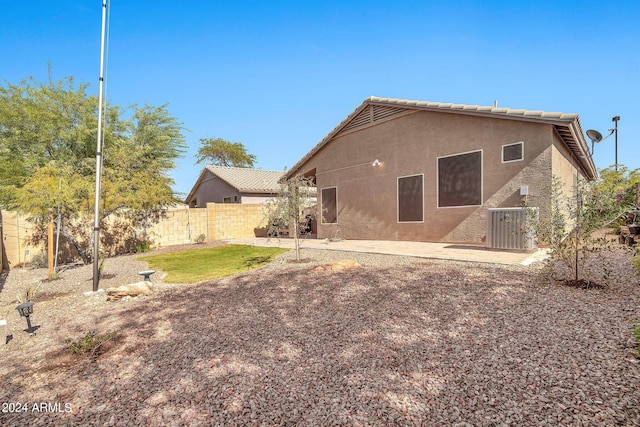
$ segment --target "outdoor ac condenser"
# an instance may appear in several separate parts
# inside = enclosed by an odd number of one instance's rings
[[[531,224],[538,216],[538,212],[537,208],[496,208],[487,210],[487,238],[486,240],[487,248],[492,249],[523,250],[534,250],[538,247]],[[535,218],[527,217],[532,214]]]

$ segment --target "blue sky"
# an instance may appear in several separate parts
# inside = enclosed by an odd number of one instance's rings
[[[368,96],[486,105],[499,101],[499,106],[580,114],[583,130],[596,129],[607,136],[614,115],[620,115],[618,162],[632,168],[640,168],[640,3],[636,1],[395,1],[259,2],[110,0],[110,34],[106,94],[111,103],[125,106],[133,103],[163,105],[185,125],[189,150],[173,175],[176,190],[187,194],[202,169],[194,161],[200,138],[217,137],[243,143],[257,158],[259,168],[279,170],[292,166]],[[101,0],[3,1],[0,17],[0,79],[14,84],[29,76],[45,82],[49,60],[56,80],[69,75],[91,84],[91,90],[97,94],[101,13]],[[614,137],[596,146],[595,163],[600,169],[614,163]]]

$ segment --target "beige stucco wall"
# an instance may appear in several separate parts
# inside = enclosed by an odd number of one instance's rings
[[[206,208],[206,203],[223,203],[225,197],[232,197],[236,196],[240,199],[241,194],[233,187],[206,169],[203,177],[195,191],[190,202],[190,206],[193,207]]]
[[[556,155],[553,147],[555,135],[552,125],[531,122],[435,112],[416,111],[402,116],[397,116],[374,126],[360,128],[337,137],[326,145],[300,169],[303,174],[315,169],[319,194],[323,188],[336,186],[338,190],[338,224],[319,224],[318,231],[319,238],[333,237],[339,229],[342,237],[349,239],[372,239],[465,242],[482,243],[486,238],[486,209],[494,207],[515,207],[524,205],[525,198],[520,195],[520,186],[529,185],[529,205],[537,205],[551,181],[553,163],[563,166],[562,153]],[[437,158],[476,150],[482,150],[483,176],[483,206],[439,208],[437,204]],[[424,223],[397,223],[397,178],[415,174],[424,174]],[[502,145],[524,141],[524,161],[502,163]],[[370,163],[376,158],[383,164],[374,168]]]

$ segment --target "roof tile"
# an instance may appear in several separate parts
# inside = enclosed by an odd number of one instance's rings
[[[252,193],[277,193],[279,189],[278,181],[282,178],[285,172],[245,168],[231,167],[210,165],[205,168],[241,192]]]

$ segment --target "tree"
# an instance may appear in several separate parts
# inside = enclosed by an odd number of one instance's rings
[[[0,86],[0,207],[26,212],[39,229],[48,221],[48,211],[59,207],[63,219],[60,231],[76,248],[85,262],[91,261],[89,236],[91,236],[95,177],[95,148],[97,132],[97,97],[88,95],[86,84],[76,85],[71,76],[58,82],[38,83],[31,78],[14,85]],[[173,181],[167,175],[185,149],[181,124],[169,114],[165,106],[157,107],[132,105],[127,118],[123,118],[125,111],[117,106],[108,107],[105,114],[101,208],[102,221],[115,214],[135,219],[142,214],[146,218],[160,216],[165,207],[178,200],[171,188]],[[45,239],[40,234],[34,233],[35,239]],[[109,228],[104,220],[100,227]]]
[[[304,209],[313,205],[315,197],[313,179],[297,175],[286,181],[282,180],[280,183],[280,189],[277,197],[270,200],[265,204],[265,210],[268,223],[268,235],[277,234],[286,228],[293,233],[296,256],[296,260],[300,262],[300,246],[299,241],[301,216]]]
[[[629,221],[635,221],[638,214],[638,198],[637,187],[640,182],[640,169],[629,170],[628,168],[622,165],[618,165],[617,169],[612,166],[599,170],[599,178],[593,188],[593,192],[599,195],[600,204],[598,207],[598,212],[601,216],[614,217],[612,225],[617,227]],[[616,213],[620,213],[620,216],[616,217]],[[635,215],[629,219],[628,215]]]
[[[222,166],[229,166],[245,168],[250,168],[254,166],[256,160],[256,156],[248,153],[245,146],[241,143],[227,141],[221,138],[204,138],[199,141],[201,145],[196,156],[196,164],[207,163]]]
[[[611,185],[601,179],[595,184],[580,179],[571,196],[565,195],[562,191],[562,185],[558,177],[554,176],[548,192],[549,205],[545,216],[533,221],[532,227],[539,241],[549,245],[551,263],[548,270],[553,278],[580,286],[607,286],[611,268],[605,259],[605,255],[616,247],[613,240],[601,232],[635,211],[635,203],[628,203],[614,196],[619,192],[618,185]]]

